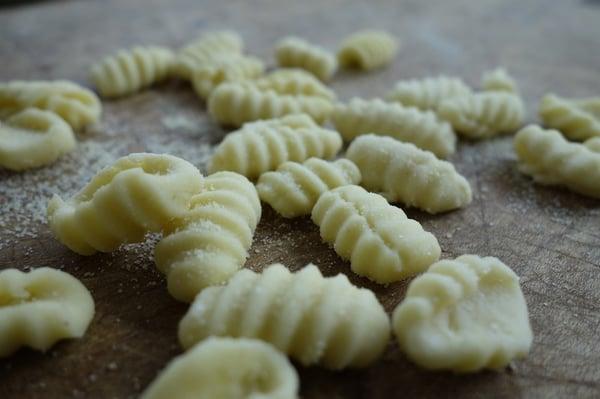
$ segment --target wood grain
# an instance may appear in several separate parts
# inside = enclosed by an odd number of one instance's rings
[[[344,73],[335,77],[332,85],[342,98],[379,96],[397,79],[440,74],[458,75],[475,86],[482,71],[503,64],[516,76],[528,105],[529,120],[534,121],[537,99],[548,90],[567,96],[600,95],[600,6],[596,1],[498,0],[466,1],[394,1],[352,2],[340,0],[280,1],[111,0],[92,2],[43,2],[0,9],[0,80],[66,78],[85,83],[88,65],[100,56],[122,47],[140,43],[179,46],[202,30],[229,27],[242,32],[249,51],[272,61],[272,46],[282,35],[295,34],[333,48],[348,33],[363,27],[383,27],[403,39],[403,49],[392,67],[368,74]],[[434,217],[412,210],[407,213],[437,235],[446,258],[468,253],[497,256],[519,273],[530,312],[535,339],[530,357],[505,370],[465,376],[422,371],[405,359],[393,341],[382,359],[369,369],[335,372],[299,367],[303,398],[385,398],[400,397],[529,398],[600,397],[600,203],[562,190],[537,186],[516,171],[510,136],[477,143],[462,143],[452,160],[472,185],[476,199],[464,210]],[[14,239],[10,232],[20,225],[0,226],[0,239],[12,242],[0,248],[0,268],[58,266],[80,278],[92,292],[96,302],[96,315],[84,339],[60,343],[46,354],[23,350],[0,362],[0,398],[134,398],[179,350],[175,326],[187,307],[170,298],[151,259],[152,242],[139,246],[128,246],[112,254],[79,257],[55,241],[45,224],[35,227],[34,238]],[[225,133],[207,118],[203,105],[184,83],[168,83],[136,96],[105,104],[102,126],[80,139],[130,143],[129,150],[146,150],[148,139],[168,135],[191,146],[217,143]],[[311,261],[321,266],[325,275],[346,272],[354,283],[373,289],[389,313],[403,297],[408,281],[381,287],[356,277],[328,246],[320,242],[317,229],[307,218],[290,221],[278,217],[266,207],[247,266],[257,271],[276,260],[296,269]],[[160,123],[167,115],[186,115],[199,125],[195,134],[183,134]],[[13,175],[0,171],[0,185]]]

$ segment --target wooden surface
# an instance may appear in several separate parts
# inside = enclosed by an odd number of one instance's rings
[[[352,3],[347,1],[185,1],[116,0],[91,2],[38,2],[28,6],[0,8],[0,80],[68,78],[85,84],[88,65],[98,57],[119,48],[140,43],[179,46],[202,30],[230,27],[243,34],[249,51],[271,61],[273,43],[285,34],[296,34],[334,49],[343,36],[362,27],[382,27],[403,39],[403,48],[393,67],[367,74],[345,73],[336,77],[332,85],[342,98],[379,96],[396,80],[442,73],[460,76],[475,86],[482,71],[501,64],[509,68],[520,84],[533,122],[538,98],[547,91],[574,96],[600,95],[600,3],[593,1],[538,0],[428,1],[381,1]],[[475,199],[465,210],[433,217],[413,210],[407,212],[438,236],[445,259],[467,253],[497,256],[519,273],[528,304],[535,339],[530,357],[505,370],[465,376],[422,371],[405,359],[392,341],[382,359],[368,369],[338,372],[299,367],[302,398],[388,398],[399,397],[530,398],[600,397],[600,203],[562,190],[537,186],[517,172],[510,137],[475,143],[462,143],[452,160],[471,183]],[[168,297],[162,276],[155,271],[151,256],[153,242],[128,246],[114,253],[85,257],[76,256],[53,239],[46,225],[31,217],[27,207],[14,207],[14,184],[21,184],[33,201],[46,200],[51,193],[37,189],[46,170],[17,175],[1,171],[0,180],[0,212],[4,213],[0,234],[0,268],[62,267],[82,280],[96,300],[96,315],[84,339],[62,342],[45,354],[24,350],[0,362],[0,398],[134,398],[179,350],[176,339],[176,327],[187,306]],[[206,115],[205,108],[185,83],[172,82],[123,100],[104,103],[103,123],[80,137],[79,151],[47,169],[62,182],[50,189],[68,197],[81,182],[74,180],[70,192],[60,191],[72,174],[89,173],[67,165],[86,165],[82,148],[91,142],[121,156],[129,151],[158,150],[156,142],[204,168],[206,159],[202,152],[225,135]],[[326,275],[346,272],[354,283],[373,289],[389,313],[403,297],[408,281],[381,287],[354,276],[332,250],[320,242],[317,229],[308,218],[286,221],[266,207],[247,266],[256,270],[276,260],[296,269],[311,261],[319,264]],[[164,122],[183,117],[187,124]]]

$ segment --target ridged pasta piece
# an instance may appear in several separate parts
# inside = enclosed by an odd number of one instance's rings
[[[58,240],[75,252],[82,255],[91,255],[97,251],[108,252],[115,250],[122,244],[142,241],[147,232],[161,230],[175,218],[183,215],[188,208],[191,196],[200,191],[202,177],[199,171],[193,165],[182,159],[164,154],[134,153],[119,159],[96,174],[88,184],[70,199],[64,202],[57,194],[49,202],[47,212],[49,225]]]
[[[359,167],[362,177],[361,184],[370,191],[379,192],[390,202],[400,202],[406,205],[418,208],[433,214],[448,211],[466,206],[472,201],[472,193],[468,181],[455,170],[453,164],[436,158],[431,152],[421,150],[410,143],[403,143],[392,138],[373,135],[364,135],[359,137],[349,146],[346,156]]]
[[[103,98],[111,98],[133,94],[162,80],[167,77],[173,64],[174,58],[172,51],[166,48],[157,46],[137,46],[130,49],[120,51],[104,58],[92,66],[90,73],[91,79]]]
[[[179,341],[185,349],[212,335],[254,338],[266,341],[306,366],[317,364],[333,369],[368,366],[380,356],[388,342],[390,333],[389,318],[371,290],[354,287],[342,273],[325,279],[317,267],[311,264],[293,274],[280,263],[266,267],[261,275],[243,268],[224,286],[206,288],[198,295],[179,325]]]
[[[232,82],[258,78],[264,73],[264,64],[259,58],[234,54],[226,54],[217,57],[212,61],[199,66],[195,69],[192,75],[192,83],[195,91],[201,99],[206,99],[219,84],[226,82]]]
[[[596,137],[586,140],[583,144],[590,150],[596,152],[600,152],[600,137]]]
[[[338,132],[318,126],[308,115],[296,114],[269,120],[263,120],[245,124],[242,128],[227,135],[215,150],[209,166],[210,173],[225,170],[237,172],[251,179],[255,179],[265,172],[276,169],[280,165],[287,161],[302,162],[312,157],[329,159],[335,156],[342,146],[342,140]]]
[[[557,130],[546,130],[534,125],[529,125],[518,132],[514,140],[514,147],[518,158],[519,170],[523,173],[530,176],[538,183],[546,185],[555,185],[564,186],[575,192],[595,198],[600,198],[600,153],[594,150],[592,145],[568,142]]]
[[[166,229],[164,238],[156,245],[154,253],[156,265],[167,277],[168,289],[172,296],[181,301],[190,302],[205,287],[224,283],[243,266],[246,260],[256,226],[261,216],[261,205],[255,186],[243,176],[232,172],[218,172],[203,179],[203,190],[192,197],[189,211]]]
[[[266,202],[281,215],[287,218],[291,218],[310,214],[311,210],[321,194],[336,187],[352,184],[358,184],[360,180],[360,172],[354,163],[346,159],[341,159],[330,162],[317,158],[311,158],[303,163],[287,162],[282,164],[273,172],[267,172],[261,175],[256,186],[262,201]]]
[[[253,82],[256,87],[262,90],[272,90],[283,95],[301,95],[322,97],[329,100],[334,100],[336,97],[335,93],[321,82],[313,75],[301,69],[293,68],[282,68],[277,69],[263,77]]]
[[[312,221],[319,226],[322,239],[331,244],[338,255],[350,261],[352,271],[373,281],[383,284],[391,283],[422,272],[440,257],[441,249],[434,235],[425,231],[417,221],[408,218],[401,209],[388,204],[385,198],[380,195],[368,192],[361,187],[354,185],[348,185],[323,193],[312,210]]]
[[[273,90],[261,90],[255,85],[239,83],[225,83],[218,86],[210,95],[208,105],[209,112],[217,122],[223,125],[240,126],[245,123],[257,120],[275,118],[291,114],[305,113],[311,116],[317,122],[322,123],[331,113],[333,106],[330,100],[317,96],[297,95],[288,95],[280,94]]]
[[[16,269],[5,269],[0,272],[0,357],[9,356],[22,346],[27,346],[44,352],[61,339],[72,338],[81,338],[85,332],[94,315],[94,300],[84,285],[74,277],[57,269],[42,267],[29,272],[22,272]]]
[[[600,97],[594,97],[578,99],[571,99],[565,98],[552,94],[547,94],[542,99],[539,106],[539,116],[545,126],[554,129],[561,131],[566,137],[572,140],[582,141],[594,137],[600,137]]]
[[[295,67],[305,69],[323,81],[328,81],[335,73],[337,69],[337,59],[332,53],[323,48],[296,37],[286,37],[277,44],[275,51],[277,61],[279,66],[284,67]]]
[[[385,102],[379,99],[366,100],[358,98],[353,98],[347,104],[337,103],[331,116],[331,120],[335,127],[341,134],[345,141],[349,142],[358,136],[371,133],[386,136],[390,136],[402,141],[410,142],[421,148],[432,152],[440,157],[447,157],[455,152],[456,144],[456,136],[448,123],[441,120],[431,111],[424,111],[411,107],[404,107],[400,104]]]
[[[525,115],[524,105],[520,96],[515,94],[501,91],[489,91],[470,95],[453,97],[442,102],[438,110],[438,115],[443,119],[449,122],[457,133],[469,139],[478,139],[489,138],[499,134],[513,132],[522,126]]]
[[[218,31],[208,32],[202,35],[198,38],[185,46],[177,52],[172,70],[172,75],[188,80],[192,78],[194,70],[200,66],[210,63],[216,58],[226,54],[232,55],[237,54],[241,54],[243,50],[243,43],[242,39],[238,33],[231,31],[223,30],[225,31]]]
[[[17,171],[51,164],[63,155],[74,149],[76,145],[73,129],[61,118],[52,112],[29,108],[8,118],[5,123],[0,121],[0,167],[6,168]]]
[[[186,352],[173,359],[142,394],[140,399],[169,399],[173,398],[206,399],[297,399],[299,381],[297,372],[286,357],[270,345],[259,340],[240,338],[236,339],[211,337]]]
[[[0,110],[4,115],[18,112],[31,107],[54,112],[67,122],[74,130],[78,130],[99,120],[101,112],[101,103],[97,96],[91,91],[73,82],[60,80],[54,81],[11,81],[0,84]]]
[[[484,72],[481,78],[481,86],[484,91],[502,91],[517,94],[519,93],[519,89],[517,84],[514,79],[510,76],[504,68],[496,68],[496,69]]]
[[[426,273],[413,280],[409,286],[405,298],[394,311],[392,325],[400,347],[410,359],[424,368],[436,370],[447,369],[462,373],[479,371],[484,368],[498,369],[507,365],[511,360],[526,356],[531,346],[533,337],[528,317],[527,305],[520,287],[518,275],[496,258],[464,255],[452,260],[442,260],[432,265]]]
[[[405,106],[415,107],[424,110],[428,110],[437,111],[442,101],[455,96],[463,96],[471,94],[471,90],[461,79],[441,75],[442,76],[419,79],[401,80],[395,83],[394,87],[390,90],[386,96],[386,100],[394,102],[398,102]]]
[[[397,52],[399,44],[396,38],[386,32],[377,30],[364,30],[355,33],[346,38],[342,43],[337,55],[339,64],[344,67],[356,67],[365,70],[371,70],[391,63]]]

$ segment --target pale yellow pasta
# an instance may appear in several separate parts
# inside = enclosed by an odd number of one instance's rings
[[[484,72],[481,78],[481,86],[484,91],[502,91],[516,94],[520,92],[517,84],[515,80],[510,76],[504,68],[496,68],[496,69]]]
[[[365,70],[369,70],[390,64],[398,51],[399,44],[396,38],[386,32],[377,30],[362,30],[351,35],[343,41],[337,55],[340,65],[344,67],[356,67]]]
[[[366,100],[358,98],[353,98],[347,104],[337,103],[331,116],[331,120],[335,127],[341,134],[345,141],[351,141],[358,136],[371,133],[380,135],[393,137],[401,141],[410,142],[421,148],[432,152],[440,157],[447,157],[455,152],[456,144],[456,136],[448,123],[441,120],[431,111],[422,111],[416,108],[403,106],[399,104],[385,102],[379,99]]]
[[[91,91],[73,82],[60,80],[54,81],[11,81],[0,84],[0,112],[4,115],[15,113],[30,107],[37,108],[54,112],[67,122],[73,129],[78,130],[99,120],[101,112],[101,103],[97,96]]]
[[[443,101],[438,110],[438,115],[451,124],[456,132],[464,137],[471,139],[478,139],[489,138],[500,134],[513,132],[522,126],[525,115],[525,111],[523,101],[519,95],[503,91],[488,91],[475,94],[453,97]]]
[[[254,185],[243,176],[232,172],[218,172],[203,179],[203,190],[192,197],[189,211],[165,229],[165,237],[156,245],[154,253],[156,265],[167,277],[168,289],[172,296],[181,301],[191,302],[199,291],[208,286],[224,283],[243,266],[246,260],[256,226],[261,216],[261,205]]]
[[[164,154],[135,153],[121,158],[95,175],[90,182],[73,197],[65,202],[56,194],[48,204],[48,223],[54,234],[61,242],[72,250],[82,255],[90,255],[98,251],[109,252],[114,250],[124,243],[140,242],[148,231],[160,231],[175,218],[183,215],[188,208],[191,197],[200,190],[202,177],[198,169],[183,159]]]
[[[600,198],[600,153],[595,148],[594,143],[585,145],[567,141],[557,130],[546,130],[534,125],[529,125],[518,132],[514,140],[514,146],[518,160],[519,170],[523,173],[530,176],[538,183],[546,185],[553,185],[564,186],[575,192],[595,198]]]
[[[412,144],[408,143],[403,143],[392,138],[373,135],[363,135],[354,140],[348,149],[346,156],[359,167],[362,177],[361,184],[370,191],[379,192],[390,202],[398,202],[421,209],[432,214],[448,211],[466,206],[472,201],[472,193],[468,181],[455,170],[453,164],[436,158],[431,152],[421,150]]]
[[[352,184],[358,184],[360,180],[360,172],[354,163],[346,159],[341,159],[330,162],[317,158],[311,158],[303,163],[291,162],[282,163],[275,172],[267,172],[261,175],[256,186],[258,192],[262,201],[266,202],[281,215],[287,218],[291,218],[310,214],[314,205],[321,194],[336,187]]]
[[[464,255],[452,260],[442,260],[432,265],[427,272],[411,282],[403,302],[398,305],[393,314],[393,328],[401,349],[413,361],[424,368],[437,370],[446,369],[462,373],[479,371],[484,368],[499,369],[509,364],[513,359],[525,357],[529,351],[533,338],[528,316],[527,306],[519,284],[519,277],[497,258],[472,255]]]
[[[595,137],[600,137],[600,97],[595,97],[576,99],[563,98],[553,94],[547,94],[542,99],[539,106],[539,116],[545,126],[554,129],[561,131],[568,139],[580,141]]]
[[[74,277],[57,269],[42,267],[29,272],[22,272],[16,269],[5,269],[0,272],[0,357],[9,356],[22,346],[27,346],[37,350],[44,351],[48,349],[59,340],[69,338],[81,338],[85,332],[94,315],[94,300],[84,285]]]
[[[90,76],[92,81],[103,98],[112,98],[132,94],[163,80],[168,76],[174,60],[174,54],[167,48],[155,46],[137,46],[130,49],[120,51],[104,58],[91,67]]]
[[[256,338],[266,341],[306,366],[317,364],[333,369],[349,367],[364,367],[375,361],[382,353],[389,339],[390,328],[388,316],[371,290],[356,287],[350,283],[346,276],[339,274],[333,277],[324,278],[317,267],[311,264],[293,274],[281,264],[275,264],[268,267],[260,274],[244,269],[238,272],[226,285],[206,288],[198,295],[179,325],[179,340],[185,349],[210,336],[223,336]]]
[[[600,152],[600,137],[595,137],[587,140],[582,144],[592,151],[596,152]]]
[[[236,54],[226,54],[217,57],[212,61],[199,66],[195,69],[192,75],[192,83],[195,91],[201,99],[206,99],[218,85],[225,82],[240,81],[257,78],[264,73],[264,63],[258,58]]]
[[[277,44],[275,51],[277,61],[279,66],[284,67],[293,67],[305,69],[323,81],[327,81],[333,76],[337,69],[337,61],[335,56],[330,52],[323,48],[296,37],[286,37]]]
[[[337,254],[350,261],[352,271],[373,281],[383,284],[391,283],[422,272],[440,257],[441,249],[435,236],[425,231],[417,221],[408,218],[401,209],[391,205],[380,195],[368,192],[361,187],[354,185],[348,185],[323,193],[312,210],[312,219],[320,228],[320,235],[325,242],[332,244]]]
[[[442,76],[419,79],[401,80],[395,83],[394,87],[390,90],[386,96],[386,100],[394,102],[398,102],[405,106],[415,107],[424,110],[428,110],[437,111],[442,101],[452,97],[468,95],[471,93],[471,89],[459,78],[448,77]]]
[[[0,167],[6,168],[17,171],[32,168],[48,165],[75,148],[76,142],[72,128],[61,118],[52,112],[29,108],[10,117],[4,122],[0,122]]]
[[[240,83],[225,83],[218,86],[210,95],[208,105],[208,110],[215,120],[222,125],[239,126],[245,123],[261,119],[275,118],[291,114],[305,113],[311,116],[317,122],[322,123],[331,113],[333,106],[330,100],[318,96],[296,95],[290,95],[280,94],[273,90],[261,90],[256,85]]]
[[[299,382],[297,372],[286,357],[270,345],[258,340],[243,338],[239,339],[211,337],[195,346],[185,353],[174,358],[141,395],[142,399],[296,399]]]
[[[232,55],[235,54],[241,54],[243,50],[243,42],[241,37],[236,32],[223,30],[225,31],[219,31],[207,32],[182,48],[176,54],[174,64],[172,70],[172,75],[188,80],[192,78],[194,70],[201,66],[211,62],[216,58],[226,54]]]
[[[262,90],[272,90],[280,94],[287,95],[301,95],[322,97],[329,100],[334,100],[336,96],[334,92],[311,74],[301,69],[293,68],[280,68],[253,82],[256,87]]]
[[[211,173],[223,170],[234,171],[252,179],[259,177],[263,173],[275,169],[286,161],[302,162],[309,158],[314,157],[328,159],[334,157],[342,147],[342,139],[336,131],[325,129],[316,124],[308,115],[297,114],[269,120],[263,120],[244,124],[242,128],[227,135],[215,150],[209,166]]]

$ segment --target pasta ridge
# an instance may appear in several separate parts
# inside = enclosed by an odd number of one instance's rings
[[[195,91],[201,98],[206,99],[218,85],[225,82],[240,81],[257,78],[264,73],[264,63],[259,59],[255,57],[239,55],[240,54],[226,54],[217,57],[212,61],[196,67],[192,75],[192,83]]]
[[[392,62],[398,50],[399,46],[398,40],[388,33],[383,31],[373,30],[362,30],[351,35],[343,41],[337,55],[339,64],[345,67],[351,67],[355,66],[365,70],[369,70],[383,66]]]
[[[272,90],[283,95],[301,95],[321,97],[331,101],[336,98],[335,93],[321,82],[313,75],[301,69],[293,68],[282,68],[272,72],[265,76],[253,82],[254,85],[261,90]]]
[[[542,99],[539,106],[539,116],[545,126],[561,131],[566,137],[572,140],[584,140],[595,137],[600,137],[600,97],[592,98],[587,98],[576,100],[563,98],[553,94],[547,94]]]
[[[275,51],[276,58],[279,66],[286,67],[296,67],[304,69],[310,72],[323,81],[327,81],[333,76],[337,69],[337,60],[335,56],[324,48],[310,43],[302,39],[295,37],[286,37],[277,44]]]
[[[386,96],[386,101],[398,102],[405,106],[409,106],[418,108],[422,110],[428,110],[437,111],[443,101],[449,98],[471,94],[471,90],[461,79],[442,75],[441,76],[397,81],[393,87]]]
[[[484,72],[481,78],[481,85],[484,91],[502,91],[515,94],[519,94],[519,90],[516,82],[508,73],[504,68],[496,68],[496,69]]]

